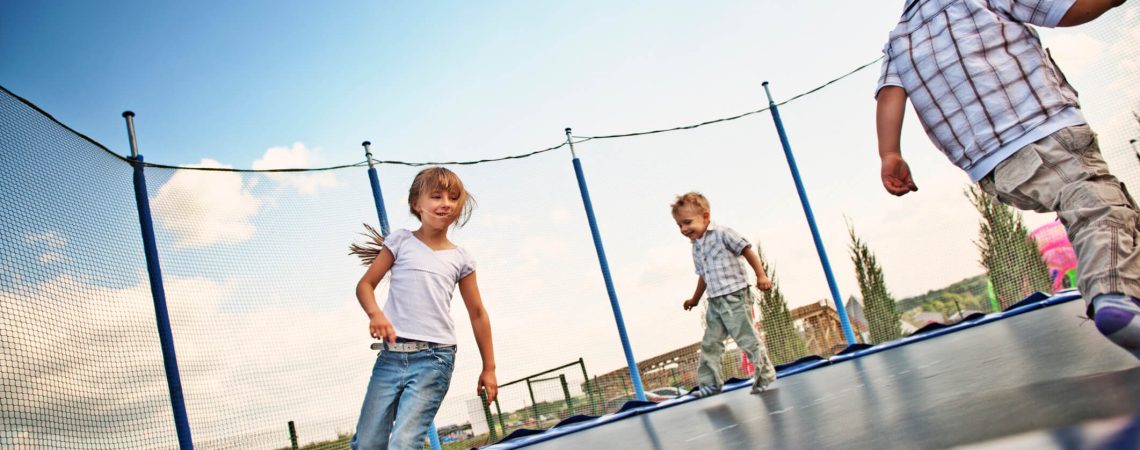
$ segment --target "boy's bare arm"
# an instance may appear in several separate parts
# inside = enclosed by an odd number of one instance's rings
[[[879,91],[876,98],[877,102],[876,124],[879,154],[881,161],[881,178],[884,188],[890,193],[897,196],[901,196],[918,189],[912,178],[909,167],[901,155],[901,129],[907,96],[905,90],[897,86],[886,86]]]
[[[685,310],[689,310],[698,305],[701,297],[704,293],[706,289],[706,284],[702,276],[699,275],[697,285],[695,291],[693,295],[690,299],[686,299],[684,303],[683,302],[683,307]]]
[[[753,269],[757,278],[757,287],[764,291],[771,289],[772,285],[771,281],[768,277],[761,261],[757,253],[752,246],[748,246],[743,250],[742,254]]]
[[[1057,25],[1060,27],[1066,27],[1080,25],[1092,21],[1110,9],[1123,4],[1125,0],[1077,0]]]

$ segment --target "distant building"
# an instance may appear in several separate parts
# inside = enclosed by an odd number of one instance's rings
[[[854,331],[858,335],[859,341],[865,343],[870,341],[869,324],[865,315],[864,308],[860,300],[851,295],[845,304],[845,308]]]
[[[480,435],[489,433],[489,429],[483,404],[482,398],[474,398],[467,401],[468,418],[470,422],[467,426],[474,435]],[[443,434],[441,430],[440,434]]]
[[[472,424],[464,423],[465,424],[449,425],[441,427],[436,431],[442,443],[446,443],[464,440],[474,437]]]
[[[796,328],[801,331],[809,353],[826,357],[833,355],[844,349],[846,345],[838,312],[828,304],[826,298],[816,303],[810,304],[796,308],[791,311],[793,322]],[[852,320],[852,326],[857,332],[856,339],[865,343],[863,336],[867,329],[865,316],[861,322],[861,328]],[[861,316],[862,310],[861,304],[859,310]]]
[[[919,328],[931,323],[944,323],[946,319],[940,312],[922,311],[915,314],[914,315],[911,323],[914,327]]]
[[[648,391],[661,387],[672,387],[691,388],[697,384],[696,373],[700,358],[700,341],[638,362],[638,369],[642,376],[643,387]],[[632,394],[633,390],[627,366],[595,377],[589,381],[594,392],[600,392],[604,399],[610,399],[618,396]],[[722,373],[726,379],[733,377],[747,377],[742,368],[744,359],[742,352],[730,338],[726,340],[725,352],[722,362]],[[586,386],[584,382],[581,389],[586,393]]]

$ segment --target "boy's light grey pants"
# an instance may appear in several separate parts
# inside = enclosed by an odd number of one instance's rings
[[[1019,150],[997,166],[995,170],[979,181],[981,188],[1001,201],[1022,209],[1043,212],[1057,212],[1066,229],[1078,259],[1079,288],[1087,304],[1099,294],[1118,293],[1140,298],[1140,215],[1134,202],[1118,179],[1111,175],[1101,155],[1095,135],[1087,124],[1062,129]]]
[[[745,351],[749,360],[755,364],[757,372],[768,382],[775,381],[776,373],[765,348],[761,346],[752,323],[751,310],[753,298],[750,288],[747,287],[736,292],[708,299],[706,317],[706,328],[701,346],[700,361],[698,368],[698,384],[703,385],[721,387],[724,381],[721,369],[721,363],[725,347],[724,339],[730,335],[740,348]]]

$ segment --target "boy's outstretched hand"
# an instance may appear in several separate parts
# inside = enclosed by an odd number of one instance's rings
[[[901,196],[918,189],[912,178],[909,166],[901,156],[896,154],[890,154],[882,157],[881,173],[881,177],[883,185],[888,192],[896,196]]]
[[[772,288],[772,283],[770,279],[766,276],[757,279],[756,287],[765,292],[768,291]]]
[[[477,394],[481,394],[486,391],[486,401],[489,406],[497,397],[498,385],[496,376],[494,370],[484,370],[479,377],[477,389]]]
[[[699,304],[699,299],[693,299],[689,298],[691,299],[686,299],[683,304],[683,308],[687,311],[690,310],[695,307]]]

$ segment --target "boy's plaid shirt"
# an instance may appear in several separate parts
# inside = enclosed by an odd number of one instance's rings
[[[1076,0],[909,0],[901,18],[884,49],[884,61],[876,92],[886,86],[898,86],[905,89],[928,135],[938,148],[975,179],[983,176],[1012,152],[1062,128],[1083,123],[1076,93],[1042,46],[1035,30],[1029,24],[1054,28]],[[1003,153],[997,161],[982,161],[996,153]],[[990,167],[974,167],[981,163]]]
[[[692,251],[696,274],[702,277],[706,284],[706,293],[709,298],[725,295],[750,286],[746,270],[747,264],[741,254],[751,244],[733,229],[710,223],[703,236],[692,242]]]

